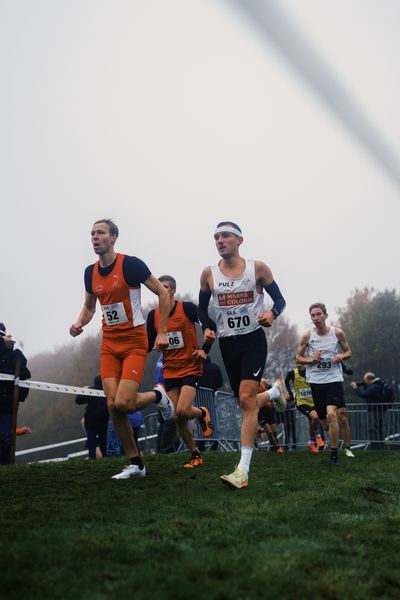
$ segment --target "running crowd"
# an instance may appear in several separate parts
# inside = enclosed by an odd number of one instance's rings
[[[142,259],[115,252],[114,247],[119,235],[118,226],[108,218],[94,222],[90,241],[99,260],[86,268],[84,276],[85,288],[84,304],[77,319],[70,327],[70,335],[77,337],[94,316],[98,299],[102,313],[102,340],[100,352],[100,374],[113,426],[120,440],[129,463],[121,472],[113,475],[113,479],[144,477],[146,472],[128,416],[155,402],[164,420],[175,419],[179,434],[191,454],[185,468],[196,468],[202,464],[202,458],[187,421],[198,418],[205,437],[212,436],[213,426],[207,407],[194,407],[197,386],[208,353],[217,338],[232,391],[238,399],[242,415],[240,460],[232,473],[221,475],[221,481],[234,489],[248,487],[250,465],[259,423],[259,412],[272,405],[282,408],[287,404],[283,381],[278,378],[269,389],[262,382],[267,356],[267,342],[263,327],[271,327],[287,305],[270,268],[263,261],[244,259],[239,252],[243,237],[240,227],[231,221],[220,222],[214,230],[214,240],[220,259],[217,265],[205,267],[201,274],[198,306],[175,299],[176,281],[170,274],[156,278]],[[338,466],[339,427],[342,427],[347,452],[352,456],[342,383],[343,379],[342,361],[350,358],[352,354],[343,330],[326,324],[327,312],[324,303],[313,303],[309,309],[313,328],[302,335],[296,356],[296,366],[286,383],[290,394],[296,396],[296,407],[309,418],[310,436],[309,446],[315,451],[324,444],[319,429],[319,422],[329,434],[331,465]],[[151,391],[139,392],[147,355],[153,349],[162,353],[164,384],[157,383]],[[158,307],[149,313],[146,325],[141,306],[141,284],[158,296]],[[195,324],[200,322],[205,342],[200,346]],[[264,291],[272,301],[272,308],[266,311],[264,307]]]

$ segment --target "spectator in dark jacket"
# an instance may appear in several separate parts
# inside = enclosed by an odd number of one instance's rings
[[[96,448],[99,447],[103,457],[107,455],[107,434],[109,414],[107,405],[107,401],[105,397],[78,395],[75,400],[77,404],[87,404],[84,416],[84,426],[87,437],[87,446],[89,454],[89,459],[96,459]],[[100,375],[96,375],[91,389],[102,390],[102,383]]]
[[[384,433],[386,417],[386,412],[389,406],[384,404],[382,380],[370,371],[364,374],[362,383],[351,382],[351,386],[355,394],[366,402],[369,415],[369,438],[372,446],[376,448],[384,447]]]
[[[11,452],[12,448],[12,429],[14,394],[14,381],[0,381],[0,464],[10,464],[12,460]],[[19,350],[14,350],[15,341],[6,333],[6,329],[3,323],[0,323],[0,373],[14,375],[18,361],[20,366],[20,379],[22,380],[31,378],[31,374],[27,366],[27,360],[23,353]],[[30,390],[25,388],[19,388],[19,402],[24,402]]]

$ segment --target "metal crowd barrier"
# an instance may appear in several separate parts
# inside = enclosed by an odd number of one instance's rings
[[[346,408],[350,426],[352,447],[375,448],[383,448],[390,449],[400,446],[400,403],[395,403],[391,405],[379,404],[349,403]],[[192,422],[195,441],[203,443],[203,448],[224,451],[232,451],[240,449],[240,434],[242,418],[237,399],[231,394],[219,391],[215,392],[206,388],[198,388],[195,401],[196,406],[206,406],[210,413],[214,427],[214,434],[210,437],[205,439],[198,419]],[[159,427],[160,427],[158,411],[144,416],[139,438],[139,447],[143,453],[156,453]],[[303,447],[308,443],[308,419],[295,408],[290,410],[295,412],[296,447]],[[82,443],[86,438],[17,452],[16,457],[74,443]],[[285,429],[281,416],[278,428],[278,435],[280,443],[287,448],[294,445],[292,440],[286,440]],[[77,393],[78,389],[68,386],[63,386],[63,393]],[[268,448],[268,442],[257,443],[258,448]],[[85,389],[79,389],[88,395],[92,395],[94,390]],[[38,382],[32,382],[30,386],[35,383],[47,391],[45,384]],[[86,453],[82,451],[68,456],[84,455]],[[96,391],[98,396],[102,394]]]

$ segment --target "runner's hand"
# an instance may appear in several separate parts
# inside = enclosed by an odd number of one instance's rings
[[[82,322],[77,322],[70,326],[70,335],[73,337],[75,337],[79,335],[83,332],[83,327],[81,323]]]
[[[200,349],[195,349],[193,352],[193,357],[197,360],[201,360],[205,361],[207,356],[204,350]]]
[[[204,341],[211,344],[215,341],[216,337],[216,332],[208,328],[207,327],[204,331]]]
[[[271,312],[273,311],[266,311],[268,312],[263,312],[258,319],[258,321],[262,326],[267,327],[271,327],[274,320],[275,320],[275,315]]]
[[[155,341],[154,348],[159,351],[163,351],[162,350],[167,348],[169,344],[169,342],[168,337],[166,333],[158,333]]]

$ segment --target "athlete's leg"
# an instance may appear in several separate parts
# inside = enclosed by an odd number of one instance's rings
[[[311,439],[315,439],[318,427],[318,416],[316,411],[315,410],[311,410],[308,416],[309,416],[309,421],[310,437]]]
[[[350,448],[351,443],[350,428],[348,419],[347,415],[347,411],[345,407],[339,407],[337,413],[338,411],[338,417],[342,433],[344,444],[346,448]]]
[[[127,415],[127,411],[125,410],[127,398],[135,398],[139,387],[139,382],[124,379],[119,382],[116,378],[108,377],[102,380],[104,390],[107,400],[110,416],[115,430],[120,440],[126,455],[130,459],[139,456],[137,447],[134,438],[132,428]]]
[[[273,385],[270,389],[263,392],[257,393],[257,399],[258,411],[266,406],[271,402],[278,399],[283,395],[283,391],[282,380],[277,379]]]
[[[241,430],[241,446],[253,448],[257,429],[258,417],[257,394],[259,384],[258,381],[252,380],[244,380],[240,382],[239,395],[239,403],[243,418]]]
[[[267,434],[268,439],[271,446],[272,447],[276,450],[278,449],[279,445],[277,438],[277,428],[276,424],[272,424],[266,423],[264,428]]]
[[[339,443],[339,433],[338,412],[338,408],[333,405],[327,405],[327,418],[329,430],[329,437],[330,445],[332,450],[337,450]]]
[[[170,397],[174,403],[176,411],[176,421],[179,434],[185,443],[188,449],[191,453],[195,452],[197,449],[193,439],[193,435],[188,426],[188,420],[201,417],[203,412],[198,408],[193,406],[196,394],[196,388],[184,384],[180,389],[174,388],[168,392]]]

